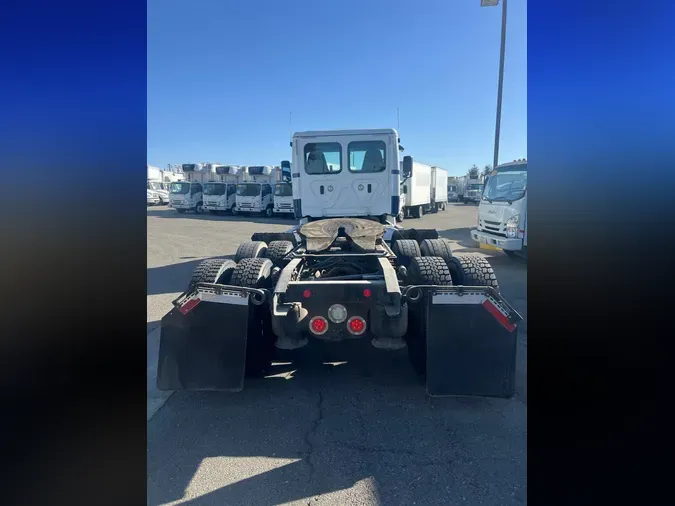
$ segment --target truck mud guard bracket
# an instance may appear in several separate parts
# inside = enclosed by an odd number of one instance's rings
[[[266,290],[203,283],[199,283],[173,301],[174,307],[161,321],[161,328],[157,380],[157,387],[161,390],[212,390],[241,391],[243,386],[246,358],[246,345],[249,328],[250,312],[254,311],[268,299],[269,295]]]
[[[474,396],[512,398],[515,392],[515,376],[518,322],[523,318],[491,287],[408,286],[403,289],[403,298],[414,305],[421,304],[420,309],[425,313],[427,393],[431,396]]]

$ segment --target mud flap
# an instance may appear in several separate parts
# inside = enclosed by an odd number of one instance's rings
[[[431,396],[474,396],[512,398],[515,392],[515,377],[517,338],[517,322],[523,318],[502,299],[496,291],[488,287],[448,287],[444,289],[431,289],[424,295],[427,317],[426,333],[427,353],[426,365],[427,393]]]
[[[200,284],[174,301],[174,308],[162,319],[157,378],[157,387],[161,390],[212,390],[241,391],[243,387],[246,359],[246,347],[249,318],[249,292],[219,285]]]

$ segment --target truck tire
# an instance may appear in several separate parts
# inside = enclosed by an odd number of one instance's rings
[[[274,265],[277,265],[283,257],[284,258],[294,248],[293,244],[289,241],[281,240],[283,241],[271,241],[268,246],[265,256],[272,261]]]
[[[422,205],[418,206],[417,206],[415,210],[415,215],[414,217],[419,219],[423,217],[424,215],[424,209]]]
[[[264,257],[267,249],[267,244],[262,241],[248,241],[239,245],[235,255],[235,261],[239,263],[242,259],[251,258],[259,258]]]
[[[182,209],[178,208],[180,209],[176,209],[179,214],[184,214],[186,211],[186,209]]]
[[[421,256],[428,257],[438,257],[442,258],[447,262],[453,255],[449,243],[443,239],[437,238],[439,239],[426,239],[421,242],[420,246]]]
[[[409,304],[408,321],[408,329],[406,335],[406,342],[409,359],[416,373],[423,377],[426,372],[426,316],[425,303]],[[415,285],[435,285],[452,286],[453,282],[447,264],[443,258],[431,256],[413,258],[408,271],[407,283]]]
[[[231,275],[230,283],[234,286],[253,288],[260,288],[269,277],[273,266],[271,260],[264,258],[243,258],[236,266]]]
[[[453,281],[447,263],[443,258],[431,256],[425,257],[416,257],[411,260],[407,278],[408,284],[415,285],[434,285],[453,286]]]
[[[397,256],[399,265],[408,266],[412,258],[421,256],[419,245],[416,241],[408,239],[403,239],[394,241],[392,248],[393,253]]]
[[[270,218],[273,217],[274,213],[274,210],[272,205],[268,205],[266,209],[263,213],[266,217]]]
[[[403,222],[405,217],[405,209],[404,207],[396,217],[396,222]]]
[[[202,214],[204,211],[203,206],[203,202],[198,202],[195,207],[194,210],[196,214]]]
[[[499,286],[498,281],[493,269],[485,257],[474,255],[459,255],[451,258],[447,262],[454,285],[469,286],[490,286],[499,292]]]
[[[262,377],[269,368],[275,349],[275,337],[271,329],[271,315],[267,303],[259,306],[249,305],[249,316],[246,351],[245,377]],[[264,286],[270,276],[273,265],[268,258],[244,258],[237,265],[232,275],[231,285],[250,288],[260,288]]]
[[[236,204],[233,204],[230,210],[233,216],[238,214],[238,212],[236,208]]]
[[[229,284],[233,272],[237,265],[234,261],[227,259],[209,259],[203,261],[197,266],[189,283],[189,288],[199,283]]]

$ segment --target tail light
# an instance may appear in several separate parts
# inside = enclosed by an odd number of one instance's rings
[[[366,329],[366,322],[363,318],[358,316],[354,316],[349,319],[347,327],[350,333],[354,335],[360,335],[364,333]]]
[[[322,335],[326,333],[328,329],[328,321],[324,317],[320,316],[316,316],[311,319],[309,325],[312,332],[317,335]]]

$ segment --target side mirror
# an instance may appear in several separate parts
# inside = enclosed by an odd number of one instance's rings
[[[413,168],[413,158],[410,156],[404,156],[403,158],[402,173],[403,177],[407,179],[407,178],[411,177]]]
[[[282,177],[282,181],[287,182],[291,182],[291,165],[289,161],[282,161],[280,165],[281,165]]]

